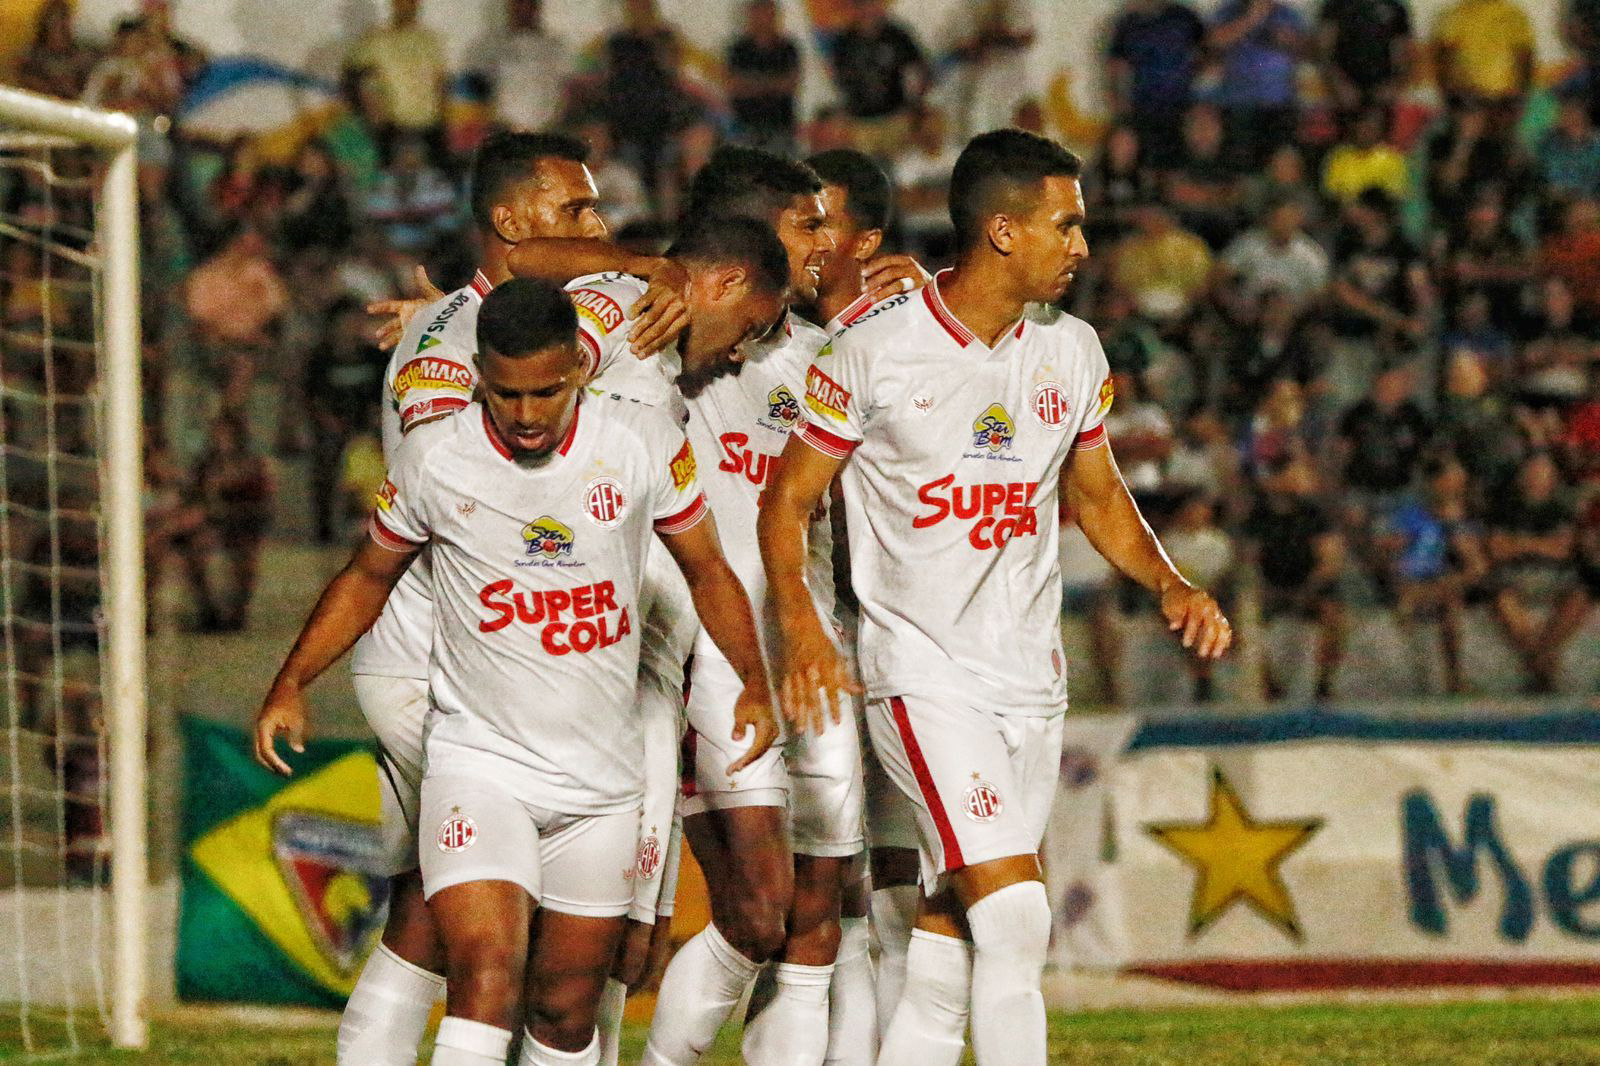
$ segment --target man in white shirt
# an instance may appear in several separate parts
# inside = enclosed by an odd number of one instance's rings
[[[854,588],[861,602],[860,663],[874,748],[897,787],[916,805],[925,900],[909,950],[906,986],[879,1055],[883,1066],[954,1066],[961,1053],[968,997],[979,1066],[1045,1066],[1047,1041],[1040,982],[1052,921],[1037,856],[1058,771],[1067,690],[1059,630],[1058,493],[1066,493],[1090,541],[1129,577],[1158,594],[1168,623],[1204,658],[1225,651],[1232,634],[1211,596],[1185,582],[1166,558],[1119,476],[1102,425],[1112,398],[1106,361],[1093,328],[1053,309],[1087,254],[1079,159],[1052,142],[1012,129],[975,137],[959,159],[951,183],[952,216],[960,249],[957,265],[909,301],[848,327],[820,354],[808,374],[805,422],[787,448],[762,512],[758,534],[781,632],[781,695],[796,722],[840,716],[835,698],[858,688],[810,606],[805,577],[807,519],[842,468]]]
[[[567,82],[575,73],[574,58],[566,43],[547,31],[543,23],[543,0],[507,0],[507,30],[489,41],[484,59],[494,86],[494,111],[496,119],[508,129],[532,132],[551,128],[560,120]]]
[[[277,679],[257,722],[257,758],[282,773],[290,770],[273,749],[278,732],[300,747],[305,718],[302,690],[376,620],[391,589],[424,544],[431,545],[437,625],[429,671],[431,703],[421,820],[427,827],[422,874],[446,949],[450,1000],[433,1061],[441,1066],[503,1064],[528,975],[529,1030],[520,1061],[526,1065],[599,1062],[594,1012],[632,904],[643,758],[635,696],[639,651],[640,587],[651,537],[658,533],[688,577],[696,607],[750,685],[737,717],[746,730],[774,735],[747,597],[723,558],[698,482],[693,451],[665,411],[600,397],[579,403],[588,368],[577,340],[576,312],[567,296],[545,282],[516,281],[488,296],[478,326],[483,403],[425,429],[402,444],[374,513],[373,540],[328,587]],[[713,326],[776,312],[785,279],[736,235],[729,241],[701,240],[695,272],[712,298],[702,319]],[[734,349],[708,346],[685,353],[696,367],[727,363]]]

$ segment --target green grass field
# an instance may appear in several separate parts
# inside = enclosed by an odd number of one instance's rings
[[[1600,1065],[1600,1000],[1575,999],[1409,1006],[1345,1005],[1201,1008],[1157,1011],[1105,1011],[1052,1017],[1051,1063],[1105,1066],[1281,1066],[1363,1064],[1538,1066]],[[157,1019],[151,1050],[139,1054],[94,1050],[66,1061],[99,1064],[205,1064],[209,1066],[306,1066],[334,1063],[332,1019],[327,1025],[292,1027],[250,1025],[227,1013],[186,1011],[180,1016]],[[708,1066],[736,1066],[737,1043],[729,1032],[705,1061]],[[0,1061],[19,1061],[14,1018],[0,1023]],[[644,1033],[633,1029],[622,1061],[635,1062]]]

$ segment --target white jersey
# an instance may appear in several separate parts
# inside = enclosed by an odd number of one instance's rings
[[[641,622],[640,587],[653,534],[689,530],[708,513],[690,445],[679,428],[658,410],[585,395],[563,444],[542,461],[516,461],[500,440],[481,405],[411,434],[399,448],[374,510],[372,535],[379,544],[402,551],[432,545],[435,635],[428,679],[435,712],[427,745],[451,750],[454,769],[493,774],[513,765],[516,798],[560,813],[601,814],[628,809],[642,798],[643,755],[636,700]]]
[[[471,283],[422,308],[412,318],[390,358],[385,374],[381,420],[383,449],[386,460],[392,463],[403,436],[419,423],[460,410],[471,403],[478,379],[474,358],[477,351],[476,322],[483,299],[492,287],[480,270]],[[356,643],[350,669],[357,674],[426,679],[433,622],[428,551],[424,551],[393,590],[377,623]]]
[[[1060,601],[1057,506],[1060,472],[1070,450],[1104,445],[1103,420],[1113,401],[1108,365],[1099,341],[1089,324],[1049,308],[1032,308],[988,350],[944,306],[936,280],[918,293],[899,296],[866,313],[822,350],[809,372],[801,439],[829,455],[848,459],[843,478],[854,589],[861,604],[860,665],[869,700],[912,695],[959,699],[974,707],[1012,715],[1053,715],[1065,710],[1067,694],[1059,627]]]

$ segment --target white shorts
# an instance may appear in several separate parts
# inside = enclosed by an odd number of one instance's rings
[[[872,701],[866,713],[874,749],[887,776],[915,807],[920,845],[922,883],[929,893],[939,891],[944,873],[996,859],[1039,852],[1059,779],[1065,713],[1047,717],[1004,716],[955,703],[908,696]]]
[[[589,917],[619,917],[628,914],[634,898],[634,871],[639,845],[639,809],[600,815],[573,815],[549,811],[514,798],[504,787],[480,774],[452,773],[435,762],[423,780],[421,796],[421,869],[426,899],[446,888],[475,881],[507,881],[520,885],[538,905],[558,912]]]
[[[638,839],[638,852],[634,872],[634,899],[628,917],[652,925],[659,915],[671,915],[677,880],[677,859],[681,829],[676,818],[679,782],[679,752],[684,706],[681,681],[677,685],[651,671],[640,670],[637,695],[645,749],[644,797]]]
[[[788,736],[786,729],[774,747],[731,779],[726,768],[749,750],[752,738],[733,740],[734,708],[743,687],[731,665],[716,655],[695,655],[688,704],[689,729],[685,735],[683,757],[684,788],[678,811],[685,816],[713,810],[752,806],[787,806],[794,852],[819,857],[846,857],[863,850],[862,814],[864,805],[859,726],[852,708],[838,725],[830,724],[821,735]]]
[[[378,740],[381,854],[382,872],[392,876],[418,868],[417,832],[419,800],[423,773],[423,745],[424,725],[429,706],[427,680],[356,673],[351,678],[361,712]]]
[[[897,848],[916,851],[919,847],[916,806],[894,783],[879,758],[868,733],[869,744],[864,745],[863,760],[865,807],[865,833],[868,846],[873,849]]]

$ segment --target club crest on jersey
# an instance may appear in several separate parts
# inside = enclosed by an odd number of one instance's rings
[[[787,386],[780,384],[770,391],[767,398],[768,408],[768,417],[779,424],[783,429],[790,429],[798,422],[801,413],[799,403]]]
[[[594,523],[604,529],[611,529],[618,525],[625,515],[627,502],[620,482],[610,476],[600,476],[590,481],[584,491],[583,503],[585,512]]]
[[[973,423],[973,447],[981,452],[985,450],[992,454],[997,454],[1010,448],[1016,433],[1015,424],[1010,415],[999,402],[991,404]]]
[[[965,814],[975,822],[986,823],[994,821],[1002,814],[1004,806],[1001,796],[991,784],[974,775],[975,781],[966,791],[963,798],[963,809]]]
[[[652,834],[641,841],[637,852],[636,871],[637,877],[642,880],[649,880],[655,877],[662,865],[663,851],[659,838]]]
[[[575,538],[572,529],[550,516],[542,516],[522,527],[521,536],[526,545],[526,554],[549,561],[571,556]]]
[[[1050,430],[1059,430],[1064,426],[1070,412],[1070,408],[1065,391],[1058,381],[1043,381],[1035,387],[1032,399],[1033,411],[1040,424]]]
[[[457,811],[441,824],[437,834],[436,842],[440,852],[451,853],[458,853],[471,847],[476,841],[478,833],[475,821],[470,817]]]

